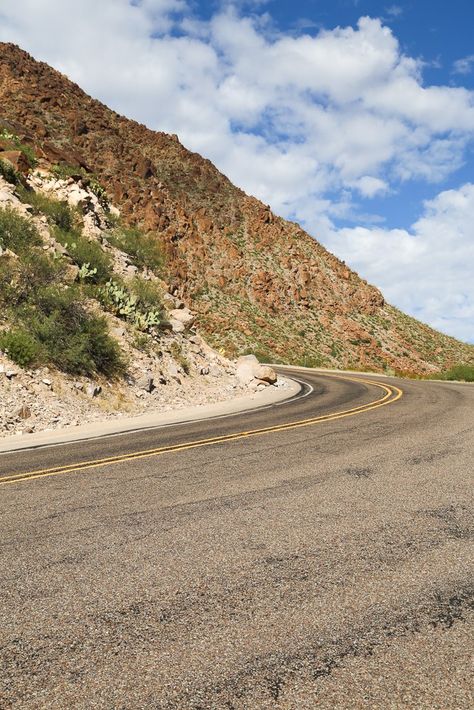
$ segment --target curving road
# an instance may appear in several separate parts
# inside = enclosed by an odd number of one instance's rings
[[[474,519],[473,484],[474,436],[474,386],[326,374],[293,369],[292,376],[306,383],[301,394],[287,403],[228,417],[0,456],[1,651],[0,708],[208,709],[313,708],[466,708],[474,706],[473,661]]]

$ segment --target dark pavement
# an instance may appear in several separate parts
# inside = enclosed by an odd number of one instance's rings
[[[0,457],[1,651],[0,708],[195,708],[266,708],[468,708],[473,706],[474,475],[474,385],[377,379],[404,391],[402,399],[366,410],[287,429],[284,425],[367,406],[385,395],[379,387],[316,373],[296,373],[315,389],[294,401],[234,416]],[[68,471],[63,468],[108,457],[124,457],[114,463]],[[271,428],[279,430],[195,446],[203,440]],[[55,475],[27,478],[32,473],[55,467]],[[193,445],[168,452],[149,450]],[[396,400],[396,388],[385,401]]]

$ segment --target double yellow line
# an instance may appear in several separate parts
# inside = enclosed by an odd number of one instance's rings
[[[352,416],[394,403],[402,397],[403,391],[397,387],[365,379],[325,374],[325,377],[329,376],[338,379],[348,380],[378,387],[384,391],[384,396],[370,403],[346,410],[333,413],[277,425],[199,440],[182,444],[171,445],[110,457],[28,472],[3,476],[0,477],[0,485],[3,485],[79,471],[145,458],[157,456],[167,453],[181,451],[218,444],[271,433],[299,428]]]

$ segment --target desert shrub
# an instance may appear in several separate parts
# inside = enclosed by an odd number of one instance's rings
[[[185,374],[189,374],[190,370],[190,365],[188,360],[185,356],[182,349],[181,345],[177,342],[173,341],[170,347],[170,352],[173,358],[177,364],[181,367]]]
[[[0,349],[6,352],[11,360],[21,367],[28,367],[38,362],[41,356],[41,347],[37,340],[28,332],[20,328],[0,333]]]
[[[76,179],[82,177],[86,174],[84,169],[82,167],[78,166],[69,165],[65,163],[56,164],[51,167],[51,171],[57,179],[66,180],[72,177]]]
[[[474,365],[463,364],[459,364],[454,366],[449,370],[442,375],[443,379],[452,381],[455,380],[470,382],[474,382]]]
[[[77,231],[66,231],[57,227],[54,231],[54,236],[56,240],[65,246],[74,262],[83,270],[83,277],[88,279],[90,282],[98,284],[103,283],[110,278],[112,265],[109,255],[105,253],[97,242],[88,239]]]
[[[14,185],[18,184],[19,180],[19,176],[17,172],[11,163],[5,160],[0,159],[0,175],[8,182]]]
[[[136,349],[148,355],[160,356],[161,354],[158,344],[155,338],[151,335],[145,332],[141,331],[135,331],[132,341],[132,346]]]
[[[163,294],[161,289],[156,282],[144,279],[140,277],[135,277],[129,284],[131,292],[137,297],[142,307],[146,310],[154,310],[162,313],[163,309]]]
[[[21,259],[1,259],[0,264],[0,302],[11,308],[16,307],[25,302],[35,299],[35,295],[38,290],[51,284],[60,282],[66,272],[66,264],[63,258],[55,258],[37,249],[33,249],[29,252],[23,253]]]
[[[76,220],[75,212],[66,201],[56,199],[30,189],[20,188],[19,193],[23,201],[28,202],[32,207],[35,214],[42,214],[46,215],[50,223],[65,231],[69,231],[74,227]]]
[[[304,357],[297,360],[296,364],[303,367],[314,368],[324,367],[326,364],[326,362],[322,356],[312,355],[305,355]]]
[[[156,234],[150,233],[145,233],[139,229],[135,228],[129,228],[119,227],[110,231],[107,236],[110,243],[130,256],[137,267],[142,268],[146,267],[156,272],[160,272],[164,266],[164,255],[160,244]]]
[[[44,362],[48,362],[68,373],[90,376],[99,373],[111,377],[123,374],[126,365],[117,342],[109,335],[106,320],[102,317],[90,314],[85,310],[80,290],[74,286],[64,290],[54,285],[37,290],[34,301],[27,304],[19,311],[19,317],[24,326],[38,344]]]
[[[19,255],[32,248],[41,244],[41,238],[33,223],[12,209],[7,207],[6,209],[0,209],[0,247],[8,249]]]

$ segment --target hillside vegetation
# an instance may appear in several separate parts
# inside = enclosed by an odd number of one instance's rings
[[[84,175],[119,207],[126,230],[110,239],[112,244],[129,251],[138,265],[166,263],[165,278],[172,293],[197,313],[197,324],[209,341],[230,356],[252,351],[267,360],[323,366],[427,375],[446,370],[454,365],[474,363],[474,348],[437,332],[386,303],[381,293],[363,280],[296,225],[274,215],[268,207],[239,190],[208,161],[182,146],[176,136],[155,132],[121,116],[91,98],[61,74],[12,45],[3,45],[0,55],[0,115],[4,128],[16,135],[15,144],[0,144],[21,170],[52,166],[66,175]],[[142,243],[143,235],[152,235],[154,242]]]
[[[186,403],[196,404],[225,399],[245,390],[236,379],[234,365],[212,350],[194,330],[194,317],[184,303],[170,294],[166,283],[160,278],[165,259],[153,234],[123,226],[117,209],[110,204],[95,178],[81,173],[64,177],[65,170],[54,165],[39,167],[35,151],[30,148],[31,164],[23,165],[20,157],[3,150],[0,167],[0,433],[30,432],[131,413],[171,410]],[[2,141],[22,146],[17,135],[3,132]],[[267,386],[256,381],[256,388]]]

